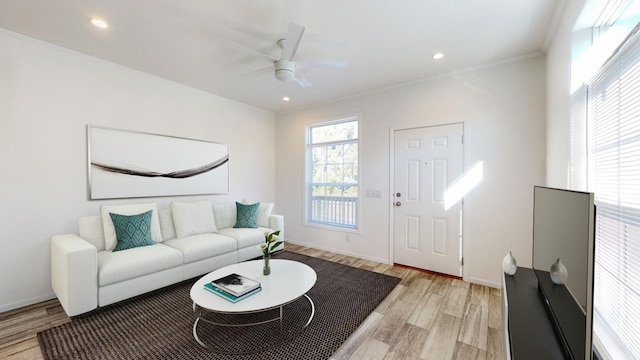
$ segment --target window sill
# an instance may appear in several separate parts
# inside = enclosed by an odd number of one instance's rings
[[[302,226],[316,228],[326,230],[345,232],[356,234],[360,234],[361,233],[359,229],[358,228],[342,227],[344,226],[326,224],[318,223],[316,223],[305,221]]]
[[[626,349],[624,345],[619,342],[615,333],[604,321],[595,310],[594,312],[593,319],[593,347],[598,353],[601,360],[608,360],[632,358]]]

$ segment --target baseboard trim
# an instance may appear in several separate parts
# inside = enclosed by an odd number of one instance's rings
[[[315,244],[291,240],[287,238],[286,242],[296,245],[303,246],[319,250],[327,251],[342,255],[355,257],[362,259],[381,263],[389,265],[393,265],[392,264],[389,259],[385,259],[373,257],[358,253],[351,252],[340,249],[330,248],[332,247],[319,246]]]
[[[42,302],[50,300],[57,298],[57,296],[53,293],[44,295],[18,301],[10,304],[0,305],[0,313],[6,312],[12,310],[24,307]]]
[[[502,287],[500,283],[498,283],[481,279],[471,277],[462,280],[472,283],[485,286],[494,288],[498,288],[498,289]]]

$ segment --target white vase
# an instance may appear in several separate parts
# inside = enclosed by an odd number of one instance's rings
[[[550,276],[552,281],[556,284],[561,285],[565,283],[568,277],[568,272],[566,268],[559,258],[558,258],[556,262],[555,263],[551,265],[550,272]]]
[[[502,265],[502,269],[505,274],[509,275],[513,275],[516,273],[517,269],[517,264],[516,260],[512,255],[510,250],[509,253],[503,258]]]

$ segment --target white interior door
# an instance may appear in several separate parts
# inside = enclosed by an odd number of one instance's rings
[[[394,262],[396,263],[456,276],[462,276],[461,234],[462,208],[460,200],[453,204],[448,204],[446,210],[444,199],[447,188],[463,174],[463,124],[458,124],[445,125],[395,131],[394,172]]]

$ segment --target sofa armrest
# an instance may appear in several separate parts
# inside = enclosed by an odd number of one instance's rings
[[[284,234],[284,217],[283,215],[271,214],[269,220],[269,224],[271,229],[275,231],[280,230],[279,239],[283,241],[283,244],[282,244],[276,248],[276,250],[280,250],[284,248],[284,243],[285,239]]]
[[[70,316],[78,315],[97,308],[98,300],[97,257],[97,248],[86,240],[75,234],[65,234],[52,237],[51,243],[51,275],[52,287],[66,313]]]

